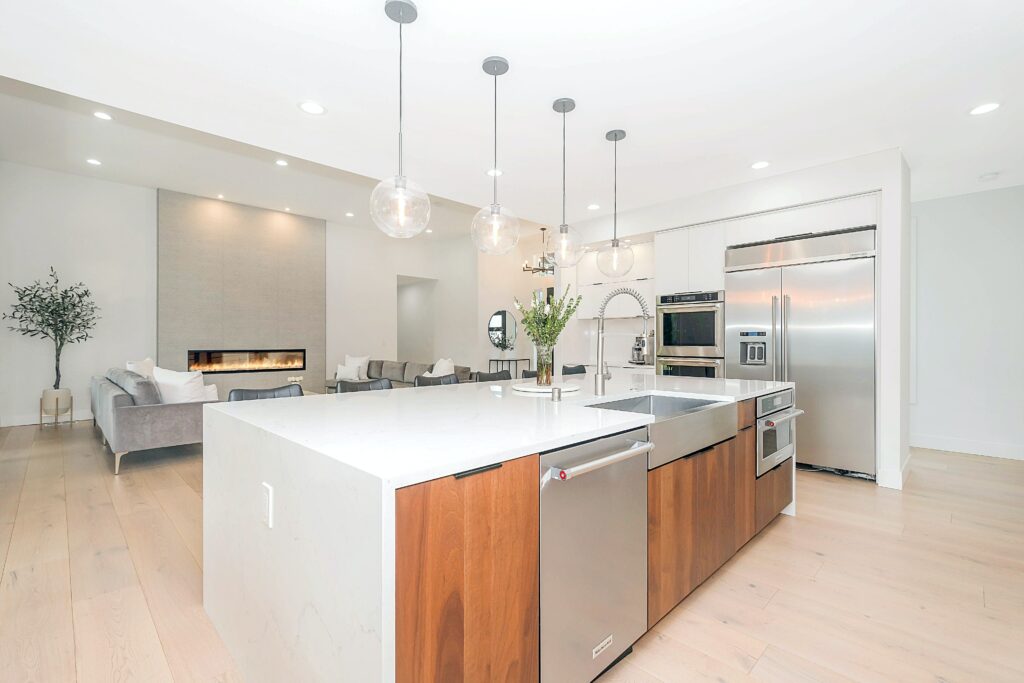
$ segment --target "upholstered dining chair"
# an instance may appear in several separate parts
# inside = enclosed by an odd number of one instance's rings
[[[495,372],[477,372],[477,382],[489,382],[507,380],[511,380],[512,378],[509,370],[503,370]]]
[[[302,397],[303,393],[301,385],[293,383],[279,387],[268,389],[240,389],[238,388],[230,390],[228,397],[228,401],[238,401],[268,399],[291,397]]]
[[[521,370],[521,378],[524,379],[537,378],[537,372],[532,370]]]
[[[429,377],[425,375],[419,375],[414,378],[414,387],[445,385],[451,385],[459,383],[457,376],[454,374],[450,374],[437,377]]]
[[[562,365],[562,376],[568,375],[586,374],[586,370],[584,365]]]
[[[336,385],[336,393],[344,393],[392,389],[393,387],[391,380],[386,378],[380,378],[367,381],[355,381],[339,380]]]

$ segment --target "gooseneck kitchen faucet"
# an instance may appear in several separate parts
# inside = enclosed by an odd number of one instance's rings
[[[606,306],[615,297],[622,294],[628,294],[637,300],[640,305],[643,317],[643,337],[647,339],[648,321],[650,317],[647,305],[643,298],[636,290],[629,288],[619,288],[610,292],[601,303],[598,313],[597,352],[597,371],[595,375],[595,396],[605,396],[605,381],[610,378],[604,359],[604,326]]]

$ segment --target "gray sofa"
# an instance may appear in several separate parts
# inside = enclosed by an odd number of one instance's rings
[[[102,377],[93,377],[90,384],[91,406],[95,424],[100,428],[105,444],[108,444],[115,457],[114,474],[118,474],[121,459],[127,452],[202,442],[203,435],[203,407],[206,402],[164,404],[161,400],[159,389],[154,381],[134,372],[113,367]]]
[[[409,362],[402,362],[379,360],[370,360],[367,370],[367,375],[369,379],[385,378],[390,380],[395,388],[412,387],[416,376],[421,375],[433,369],[433,364],[428,364]],[[470,368],[455,365],[455,373],[460,383],[471,382],[473,374]]]

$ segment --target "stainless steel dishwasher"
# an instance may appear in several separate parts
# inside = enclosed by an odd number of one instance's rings
[[[541,455],[540,507],[541,683],[572,683],[592,681],[631,647],[647,628],[647,484],[648,454],[651,448],[645,427]]]

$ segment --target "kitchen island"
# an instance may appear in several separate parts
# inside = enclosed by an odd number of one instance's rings
[[[580,391],[564,394],[561,402],[513,391],[511,381],[208,405],[204,417],[204,606],[248,681],[311,680],[537,680],[539,454],[647,426],[656,419],[650,414],[589,407],[644,395],[704,398],[741,404],[739,421],[749,433],[753,422],[751,399],[792,387],[792,383],[664,377],[620,371],[607,383],[605,396],[594,396],[592,376],[579,377]],[[736,525],[701,563],[668,572],[683,579],[661,589],[655,610],[668,609],[738,548]],[[669,464],[649,472],[660,506],[685,472]],[[664,524],[687,524],[693,509],[652,512]],[[718,448],[708,450],[708,482],[735,477],[709,458]],[[672,567],[690,560],[662,543],[657,551]],[[747,532],[746,539],[757,531],[751,508]],[[668,526],[653,539],[680,535]],[[767,502],[773,517],[782,503]],[[736,449],[723,449],[724,463]]]

